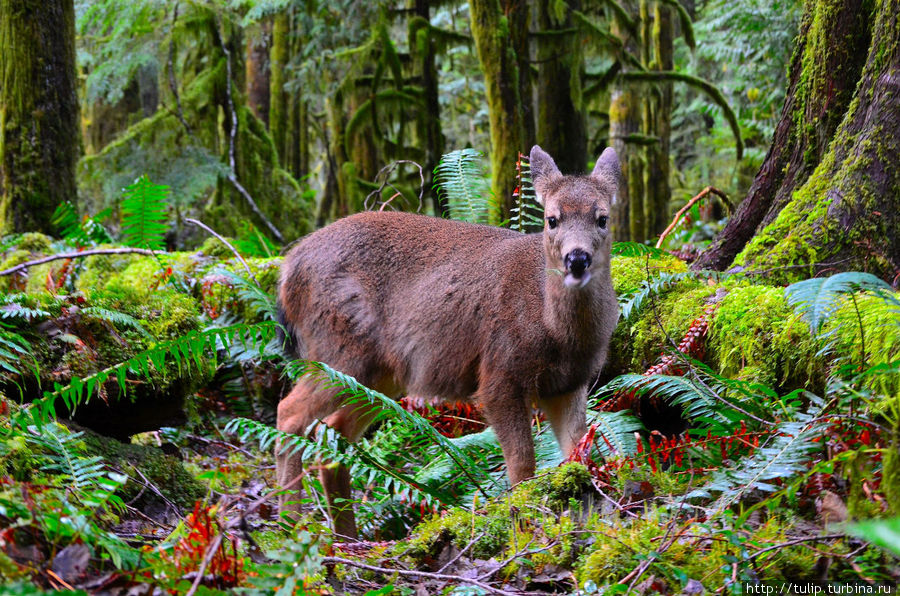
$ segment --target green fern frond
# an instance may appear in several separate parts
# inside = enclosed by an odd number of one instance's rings
[[[663,250],[637,242],[624,241],[622,242],[613,242],[611,249],[611,256],[618,256],[627,257],[648,256],[652,258],[659,258],[668,256],[667,252]]]
[[[164,250],[165,246],[164,237],[167,230],[167,205],[170,193],[170,187],[163,185],[153,184],[145,174],[123,190],[122,213],[123,233],[122,240],[124,245],[132,247],[148,248],[154,250]]]
[[[446,153],[434,170],[435,189],[448,206],[451,218],[472,223],[488,224],[496,207],[490,198],[489,188],[484,169],[482,152],[469,148]]]
[[[46,318],[52,316],[49,312],[42,309],[34,308],[23,305],[13,301],[14,296],[10,296],[3,300],[4,304],[0,307],[0,318],[5,319],[22,319],[29,322],[38,319]]]
[[[890,296],[893,291],[892,287],[873,274],[858,272],[844,272],[825,278],[814,278],[792,284],[785,289],[785,294],[788,304],[794,308],[807,321],[813,333],[817,333],[827,318],[840,306],[840,298],[858,291],[880,292],[884,295]]]
[[[588,410],[588,425],[597,425],[597,433],[595,443],[599,451],[603,457],[630,456],[637,453],[637,440],[635,436],[635,432],[643,430],[644,426],[639,419],[626,411],[612,412],[599,412]]]
[[[618,297],[623,318],[627,321],[641,310],[646,300],[652,295],[656,295],[685,281],[711,278],[721,280],[728,276],[719,272],[709,271],[688,271],[675,273],[662,273],[648,280],[643,280],[640,287],[632,293],[623,295]]]
[[[451,441],[436,431],[426,419],[417,413],[407,411],[396,401],[359,383],[355,378],[335,370],[327,365],[317,362],[308,362],[303,369],[303,373],[315,375],[332,386],[340,389],[339,395],[343,395],[345,404],[375,405],[379,410],[374,421],[389,419],[398,419],[418,434],[427,437],[444,453],[459,464],[475,485],[487,495],[481,484],[485,478],[485,472]]]
[[[543,209],[538,202],[531,175],[530,166],[527,156],[520,155],[518,166],[518,187],[514,205],[510,210],[510,229],[524,233],[533,230],[543,229]]]
[[[662,399],[673,405],[681,406],[686,417],[690,419],[724,420],[721,414],[719,404],[706,388],[697,381],[689,377],[658,375],[649,375],[627,374],[616,377],[598,391],[598,395],[611,395],[621,392],[635,392],[638,396],[649,395]]]
[[[101,222],[111,214],[111,209],[105,209],[93,217],[80,218],[71,202],[65,201],[58,206],[51,217],[51,222],[60,232],[63,239],[69,240],[79,245],[84,246],[92,244],[112,243],[112,238]]]
[[[361,444],[352,444],[346,441],[340,433],[325,425],[317,422],[313,424],[311,436],[291,434],[281,431],[257,421],[244,418],[235,418],[226,425],[225,432],[238,436],[242,442],[257,441],[261,450],[267,450],[274,447],[277,442],[280,453],[298,456],[305,459],[326,459],[346,465],[354,478],[367,478],[388,490],[412,495],[428,503],[453,501],[450,496],[417,483],[414,479],[401,472],[396,465],[382,462],[371,456]]]
[[[275,297],[266,292],[254,281],[235,272],[222,268],[215,268],[212,273],[226,279],[236,290],[240,300],[249,306],[257,314],[268,320],[273,321],[277,318],[277,307]]]
[[[173,340],[159,343],[121,362],[86,377],[76,377],[66,386],[56,386],[54,392],[45,392],[43,397],[36,400],[23,410],[21,415],[11,421],[13,425],[23,423],[26,416],[30,416],[30,423],[40,427],[44,421],[55,417],[55,402],[61,398],[69,410],[74,411],[77,406],[87,401],[106,381],[115,378],[123,395],[127,394],[127,378],[130,371],[147,378],[153,370],[164,370],[167,361],[174,360],[180,370],[183,365],[189,370],[192,364],[199,369],[203,366],[203,358],[208,354],[213,357],[213,365],[218,348],[236,343],[250,344],[262,352],[266,345],[274,339],[277,323],[265,321],[257,324],[238,324],[225,327],[216,327],[200,331],[193,331]]]
[[[117,327],[124,327],[133,329],[137,331],[142,335],[146,337],[152,337],[138,320],[128,314],[100,307],[86,307],[81,310],[82,316],[93,319],[107,322]]]
[[[812,405],[814,412],[798,413],[795,419],[777,424],[767,443],[761,446],[751,455],[730,466],[721,468],[713,473],[708,483],[703,487],[688,494],[688,498],[698,497],[708,498],[713,494],[720,494],[711,509],[719,513],[742,499],[752,490],[770,493],[782,489],[784,485],[777,485],[773,480],[797,477],[808,471],[808,464],[815,452],[822,449],[822,445],[814,440],[821,436],[829,421],[821,417],[823,402],[818,398],[814,398]]]

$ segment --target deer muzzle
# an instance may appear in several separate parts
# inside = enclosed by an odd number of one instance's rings
[[[566,272],[563,284],[567,287],[582,287],[589,281],[591,274],[589,270],[592,260],[591,255],[580,249],[574,249],[565,256],[564,261]]]

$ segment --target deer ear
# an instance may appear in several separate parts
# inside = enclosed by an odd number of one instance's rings
[[[546,182],[562,175],[551,156],[541,149],[538,145],[534,145],[530,151],[529,162],[532,182],[536,192],[536,200],[543,206],[542,188]]]
[[[617,155],[615,151],[612,147],[607,147],[597,160],[594,168],[591,174],[591,177],[605,182],[609,182],[613,184],[615,188],[614,197],[617,193],[621,182],[622,177],[620,163]],[[615,197],[612,201],[615,202]]]

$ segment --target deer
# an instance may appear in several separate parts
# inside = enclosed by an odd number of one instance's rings
[[[543,208],[543,231],[529,235],[503,228],[401,212],[362,212],[339,220],[305,237],[284,258],[278,288],[278,310],[287,348],[296,358],[322,362],[395,400],[405,394],[474,404],[494,431],[503,453],[508,478],[512,486],[534,475],[536,463],[531,428],[533,406],[537,406],[548,420],[563,453],[570,453],[587,430],[586,411],[588,389],[604,365],[619,312],[610,272],[611,247],[610,210],[620,186],[621,170],[614,148],[604,149],[590,175],[562,175],[551,156],[536,145],[530,150],[530,167],[536,198]],[[277,406],[277,430],[302,435],[314,421],[322,421],[352,442],[359,440],[378,412],[375,407],[342,404],[338,390],[309,375],[301,377]],[[354,540],[358,534],[350,498],[350,474],[344,465],[321,466],[320,475],[335,533]],[[281,488],[296,482],[303,471],[301,458],[276,448],[276,477]],[[280,498],[281,511],[297,511],[297,489],[286,489]]]

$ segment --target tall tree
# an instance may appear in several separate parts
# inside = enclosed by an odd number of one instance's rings
[[[516,182],[515,166],[519,152],[525,150],[526,137],[525,120],[519,84],[519,65],[510,30],[512,23],[520,23],[522,18],[519,11],[528,11],[524,2],[512,0],[470,0],[471,29],[484,75],[489,114],[491,145],[491,189],[501,208],[501,213],[496,214],[497,220],[508,217]]]
[[[582,80],[584,61],[582,49],[584,35],[579,28],[574,27],[572,12],[580,9],[580,0],[574,0],[562,5],[552,0],[542,0],[538,6],[538,24],[539,28],[537,94],[538,115],[536,125],[537,142],[552,156],[563,172],[583,172],[587,164],[587,141],[586,118],[582,94]]]
[[[76,201],[76,165],[80,152],[79,111],[76,92],[74,5],[72,0],[0,0],[0,233],[40,230],[51,231],[50,215],[62,201]]]
[[[790,86],[772,145],[749,192],[711,247],[698,258],[694,267],[723,269],[733,264],[748,268],[773,270],[785,279],[813,274],[821,270],[862,269],[895,279],[900,270],[900,141],[900,0],[807,1],[790,73]]]

